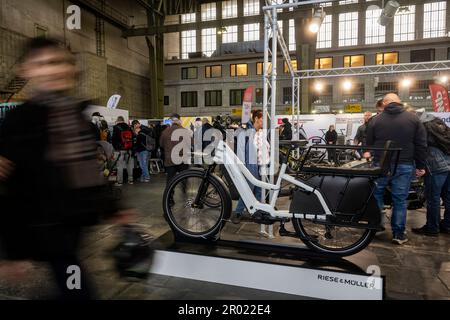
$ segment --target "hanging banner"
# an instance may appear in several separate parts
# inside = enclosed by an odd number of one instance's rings
[[[449,112],[450,108],[449,97],[447,89],[441,85],[437,84],[431,84],[429,87],[432,98],[432,100],[433,108],[434,112]]]
[[[107,104],[107,108],[110,109],[116,109],[118,105],[121,98],[121,96],[116,94],[117,95],[112,95],[109,99]]]
[[[242,122],[243,124],[249,122],[250,118],[252,104],[253,96],[253,86],[250,86],[245,90],[243,102],[242,113]]]

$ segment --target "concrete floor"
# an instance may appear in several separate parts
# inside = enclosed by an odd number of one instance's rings
[[[188,300],[203,299],[302,299],[302,297],[231,286],[227,286],[178,278],[154,275],[147,280],[131,282],[118,278],[107,251],[112,248],[117,240],[115,227],[110,225],[102,225],[87,230],[81,252],[82,261],[89,269],[100,299],[184,299]],[[450,236],[442,235],[438,238],[428,238],[408,232],[410,241],[401,247],[392,244],[388,225],[389,213],[387,213],[387,231],[378,235],[368,248],[366,254],[373,253],[377,258],[382,274],[386,276],[386,299],[450,299]],[[123,198],[134,205],[140,212],[139,223],[156,238],[166,233],[170,229],[162,216],[161,200],[166,177],[154,175],[150,184],[137,184],[123,187]],[[27,277],[18,281],[0,279],[0,299],[48,299],[54,289],[49,273],[45,265],[35,263]],[[409,211],[408,220],[408,231],[412,227],[421,226],[425,220],[425,210]],[[243,234],[255,229],[255,239],[260,238],[257,234],[258,226],[251,224],[238,228],[231,225],[225,228],[226,233],[235,237],[239,232]],[[280,237],[276,236],[275,241],[280,241]]]

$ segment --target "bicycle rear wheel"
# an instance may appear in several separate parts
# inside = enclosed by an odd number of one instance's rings
[[[340,226],[330,223],[325,224],[316,222],[309,219],[293,219],[294,228],[307,246],[315,251],[322,253],[343,256],[353,255],[367,247],[367,246],[372,240],[376,233],[376,230],[358,228],[347,226]]]
[[[193,238],[214,239],[214,237],[221,229],[224,226],[225,220],[229,218],[231,214],[231,199],[229,194],[223,184],[215,175],[211,174],[205,179],[203,170],[187,170],[176,176],[170,183],[166,189],[163,196],[163,208],[165,216],[176,236],[181,235],[188,238]],[[205,183],[198,205],[193,204],[201,190],[202,183]]]

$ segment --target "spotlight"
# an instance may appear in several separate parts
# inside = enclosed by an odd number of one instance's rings
[[[386,26],[391,23],[400,6],[400,4],[396,1],[391,0],[387,2],[384,8],[381,13],[380,18],[379,16],[378,23],[382,26]]]
[[[405,88],[407,88],[411,87],[412,83],[412,80],[410,78],[406,78],[401,81],[401,86]]]
[[[343,84],[343,89],[346,91],[348,91],[352,89],[353,85],[351,81],[349,80],[345,80]]]
[[[440,79],[439,79],[441,83],[446,84],[447,84],[449,80],[448,76],[444,75],[445,76],[441,76]]]
[[[323,83],[319,82],[317,82],[314,84],[314,88],[316,92],[321,93],[323,91],[324,87]]]
[[[321,25],[326,15],[325,11],[323,9],[319,9],[314,12],[314,13],[309,26],[309,31],[313,33],[315,33],[319,32]]]
[[[343,110],[339,110],[339,114],[343,114]]]
[[[317,110],[312,110],[311,112],[312,114],[316,114],[317,112]]]

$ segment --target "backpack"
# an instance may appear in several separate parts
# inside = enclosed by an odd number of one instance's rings
[[[123,129],[120,134],[120,146],[122,150],[131,150],[133,146],[133,134],[130,128],[129,127],[124,129]]]
[[[146,139],[145,145],[145,149],[146,147],[147,151],[151,151],[155,149],[156,145],[156,139],[155,141],[153,130],[150,129],[150,128],[143,126],[141,126],[141,130],[140,134],[144,135]]]

